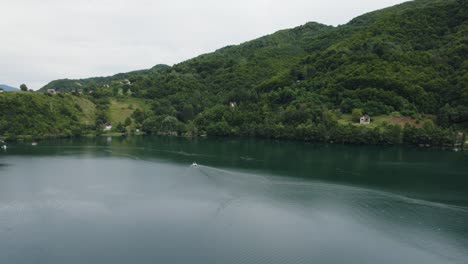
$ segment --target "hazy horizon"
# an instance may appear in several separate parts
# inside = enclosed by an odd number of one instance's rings
[[[184,0],[169,2],[143,0],[93,1],[70,1],[48,0],[43,1],[23,0],[12,1],[0,0],[0,6],[3,11],[0,28],[4,35],[1,43],[0,55],[3,59],[0,68],[0,83],[16,87],[23,83],[36,90],[52,80],[66,78],[81,78],[112,75],[117,73],[149,68],[157,64],[165,64],[172,65],[226,46],[238,44],[287,28],[292,28],[312,21],[335,26],[346,23],[353,18],[365,13],[404,2],[404,0],[362,1],[318,0],[314,1],[296,0],[285,2],[275,0],[227,1],[202,0],[195,3]]]

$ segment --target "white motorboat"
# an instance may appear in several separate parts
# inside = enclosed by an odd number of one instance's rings
[[[197,167],[199,165],[197,163],[193,162],[191,166],[193,167]]]

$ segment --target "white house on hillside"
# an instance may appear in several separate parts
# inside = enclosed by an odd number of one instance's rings
[[[371,119],[369,115],[365,114],[367,115],[362,116],[360,119],[360,124],[367,125],[371,123]]]

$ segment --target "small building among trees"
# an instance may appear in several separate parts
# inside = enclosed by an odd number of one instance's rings
[[[104,131],[111,131],[112,129],[112,124],[108,123],[107,122],[104,126]]]
[[[54,89],[47,89],[47,93],[50,94],[56,94],[56,90]]]
[[[367,125],[371,123],[371,119],[369,115],[365,114],[367,115],[362,116],[360,119],[360,124],[365,125]]]

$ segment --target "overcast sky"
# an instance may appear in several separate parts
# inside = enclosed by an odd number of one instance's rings
[[[0,0],[0,83],[18,87],[22,83],[26,83],[30,88],[38,89],[50,81],[61,78],[80,78],[111,75],[120,72],[149,68],[156,64],[174,64],[204,53],[210,52],[227,45],[238,44],[283,29],[298,26],[310,21],[314,21],[330,25],[344,24],[354,17],[367,12],[404,2],[403,0],[230,0],[57,0]]]

